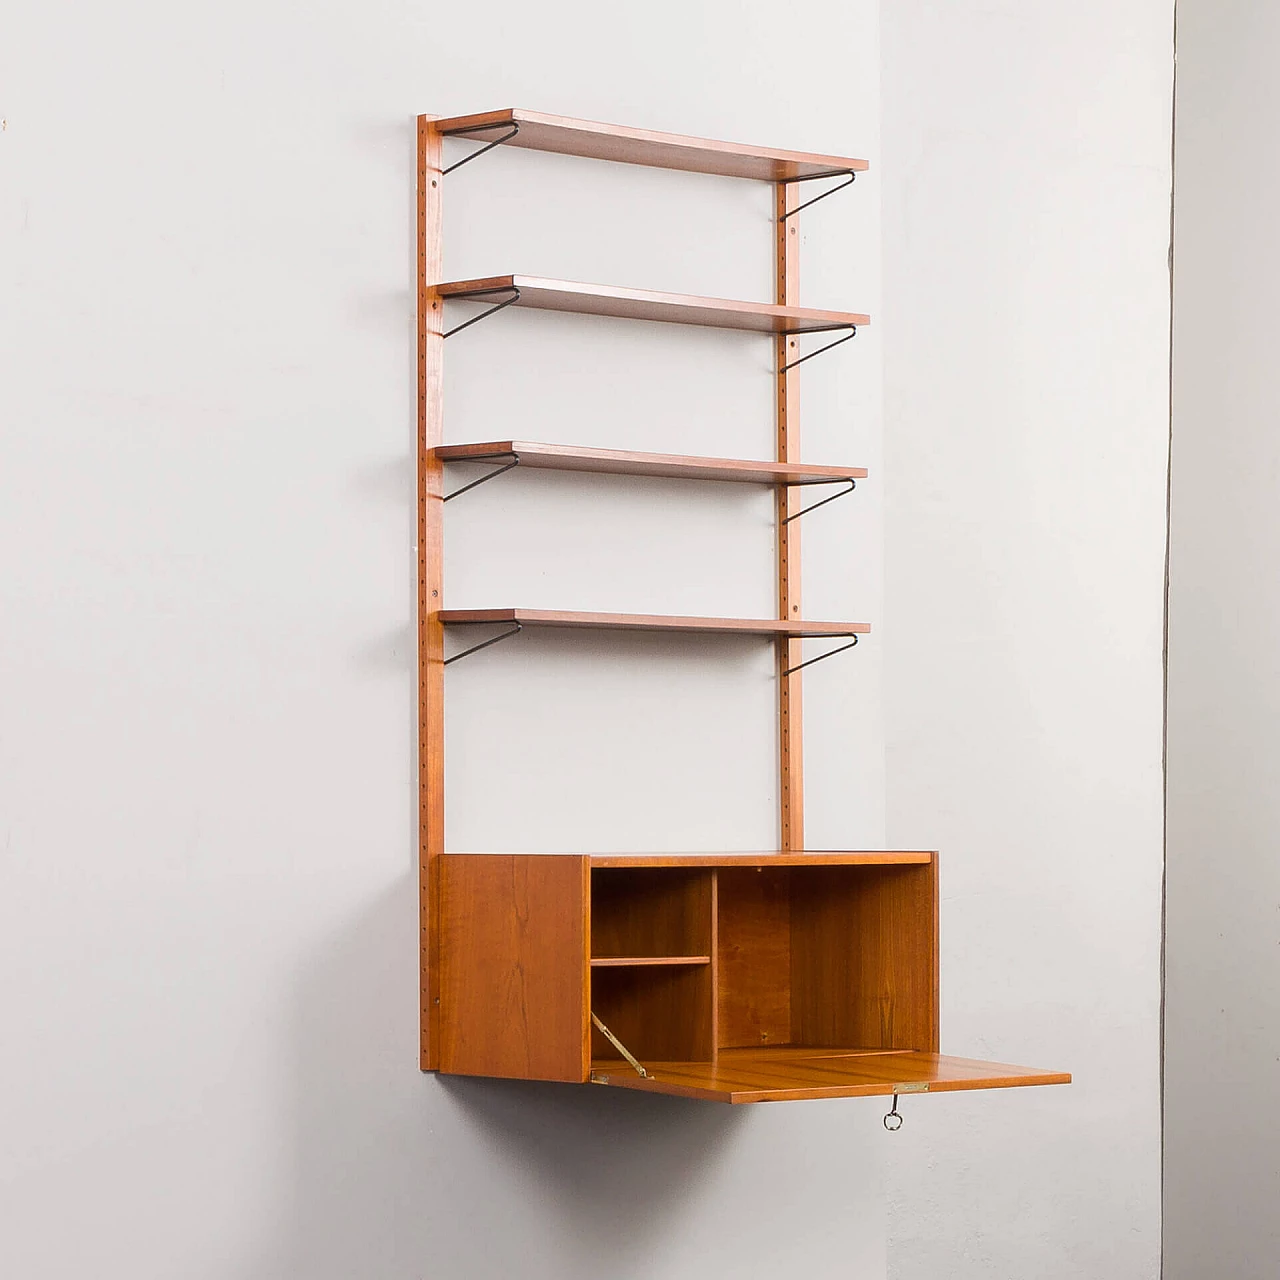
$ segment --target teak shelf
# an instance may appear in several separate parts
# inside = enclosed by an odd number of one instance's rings
[[[854,178],[866,161],[724,143],[513,110],[444,119],[422,116],[418,121],[419,569],[421,1067],[460,1074],[590,1083],[731,1103],[878,1095],[1066,1083],[1070,1075],[944,1056],[939,1053],[938,854],[925,851],[812,851],[805,848],[801,716],[802,668],[855,645],[869,624],[802,619],[799,526],[807,486],[862,480],[865,469],[800,461],[797,365],[797,335],[841,330],[852,338],[867,315],[801,307],[798,287],[800,184],[818,178]],[[444,851],[444,667],[526,627],[691,633],[768,638],[776,649],[779,816],[777,851],[750,853],[464,854]],[[443,602],[443,503],[515,465],[556,470],[767,485],[777,492],[777,614],[766,619],[628,614],[516,608],[449,610]],[[506,440],[444,445],[442,380],[444,339],[508,305],[765,333],[774,339],[777,448],[774,460],[693,457]],[[770,182],[774,185],[776,294],[771,304],[514,276],[445,282],[441,242],[443,175],[502,145]],[[445,629],[505,624],[507,630],[446,658]],[[493,464],[487,476],[446,494],[444,467],[464,462]],[[443,323],[446,300],[485,302],[486,309],[450,329]],[[803,640],[841,637],[851,642],[805,662]],[[471,155],[444,166],[447,137],[481,143]]]
[[[817,178],[867,170],[866,160],[746,146],[573,119],[516,109],[438,120],[434,128],[443,136],[465,138],[488,144],[515,126],[516,132],[502,144],[589,158],[716,175],[777,182],[782,180]]]
[[[863,314],[650,291],[630,288],[554,280],[523,275],[510,275],[440,283],[431,289],[435,299],[488,301],[502,294],[514,295],[507,305],[605,317],[642,320],[772,334],[822,333],[831,330],[867,326],[871,318]]]
[[[518,622],[528,627],[580,628],[621,631],[657,631],[797,638],[846,637],[870,633],[870,625],[866,623],[655,615],[638,615],[568,611],[534,610],[519,608],[440,610],[439,620],[444,626]]]
[[[726,459],[600,449],[507,440],[436,447],[432,452],[435,459],[447,463],[484,462],[513,458],[526,468],[589,473],[772,485],[824,484],[867,477],[865,467],[778,463],[760,460]]]

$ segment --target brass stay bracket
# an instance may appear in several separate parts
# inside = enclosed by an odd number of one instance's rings
[[[635,1057],[597,1016],[593,1011],[590,1017],[594,1025],[621,1054],[642,1078],[652,1078],[640,1062]]]

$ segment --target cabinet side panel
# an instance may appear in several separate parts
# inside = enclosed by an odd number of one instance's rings
[[[930,916],[929,933],[928,981],[929,987],[928,1008],[921,1013],[922,1022],[921,1033],[928,1031],[929,1043],[918,1045],[919,1048],[936,1054],[940,1052],[940,911],[939,856],[935,851],[930,862],[922,871],[927,872],[927,884],[922,891],[928,898],[927,908]]]
[[[588,1075],[587,969],[588,860],[579,856],[506,855],[446,855],[439,858],[441,955],[440,1070],[451,1073],[582,1082]]]
[[[936,861],[916,866],[873,868],[834,868],[792,872],[792,1031],[796,1044],[819,1046],[839,1045],[937,1052],[937,952]]]

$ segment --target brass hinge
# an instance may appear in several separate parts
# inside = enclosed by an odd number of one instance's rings
[[[883,1124],[885,1129],[890,1132],[895,1132],[901,1128],[903,1123],[903,1117],[898,1108],[899,1095],[909,1093],[923,1093],[929,1091],[929,1083],[925,1081],[915,1081],[897,1084],[893,1088],[893,1099],[891,1111],[883,1117]]]
[[[648,1072],[635,1057],[597,1016],[592,1011],[591,1020],[596,1027],[621,1054],[624,1058],[637,1072],[643,1078],[651,1078]]]

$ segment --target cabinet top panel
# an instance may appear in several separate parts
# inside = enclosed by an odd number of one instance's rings
[[[741,867],[899,865],[929,864],[937,855],[929,851],[814,851],[785,853],[777,852],[709,854],[703,853],[629,854],[591,854],[590,861],[592,868],[665,867]]]
[[[876,866],[927,865],[938,856],[932,851],[816,851],[812,852],[682,853],[590,853],[570,855],[526,854],[514,855],[521,857],[575,857],[583,859],[593,868],[772,867],[803,866]],[[451,859],[506,857],[513,855],[478,852],[465,852],[441,855]]]

